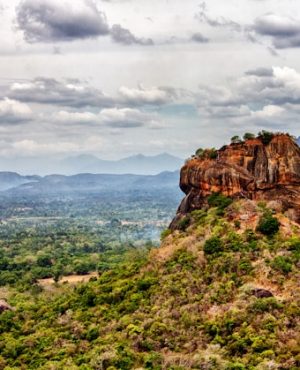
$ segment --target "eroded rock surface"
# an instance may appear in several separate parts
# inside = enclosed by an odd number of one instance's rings
[[[186,163],[181,170],[180,187],[186,195],[179,208],[176,216],[171,225],[174,229],[178,220],[185,214],[197,209],[203,208],[207,203],[207,196],[217,192],[235,198],[245,198],[253,200],[275,201],[280,202],[283,211],[287,212],[295,221],[300,222],[300,148],[291,136],[285,134],[276,134],[269,143],[265,144],[261,138],[251,139],[241,143],[228,145],[219,150],[216,159],[200,158],[193,158]]]

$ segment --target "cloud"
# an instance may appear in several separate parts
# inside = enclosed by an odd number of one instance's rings
[[[250,119],[257,122],[273,121],[279,118],[281,119],[281,125],[290,120],[295,120],[300,108],[300,73],[293,69],[286,67],[273,67],[272,69],[260,68],[247,72],[242,76],[226,86],[201,86],[198,92],[195,93],[195,100],[200,116],[212,119],[230,119],[231,123],[236,119],[241,120]]]
[[[228,29],[240,32],[242,31],[242,26],[238,23],[222,16],[218,17],[211,17],[208,13],[207,6],[206,2],[202,2],[199,6],[200,7],[200,11],[196,14],[196,18],[197,18],[202,22],[207,24],[212,27],[217,27],[228,28]]]
[[[112,106],[113,102],[111,98],[107,96],[102,92],[96,89],[84,84],[77,80],[67,81],[63,82],[48,78],[39,78],[26,82],[20,82],[12,84],[9,91],[9,97],[15,99],[25,102],[31,102],[43,104],[53,104],[61,106],[80,107],[90,106],[101,107],[107,107]]]
[[[18,101],[7,98],[2,99],[4,100],[0,100],[0,124],[8,124],[12,123],[15,124],[24,122],[30,120],[32,117],[32,111],[29,106],[25,104]]]
[[[135,105],[160,105],[167,104],[173,101],[174,97],[174,92],[170,90],[162,88],[156,87],[149,88],[147,89],[140,85],[138,88],[129,88],[124,86],[120,87],[119,92],[121,98],[125,103]]]
[[[261,67],[263,68],[258,68],[251,70],[246,71],[245,74],[249,76],[267,77],[272,77],[273,75],[273,69],[271,68],[265,68]]]
[[[132,34],[129,30],[122,27],[118,24],[116,24],[111,27],[110,33],[113,40],[114,41],[118,43],[126,45],[137,44],[145,46],[154,44],[153,40],[149,38],[139,38]]]
[[[258,118],[273,118],[273,117],[281,115],[285,110],[285,109],[279,106],[273,105],[266,105],[268,106],[264,106],[262,110],[258,111],[252,112],[253,117]]]
[[[129,30],[116,23],[110,28],[105,13],[99,10],[95,3],[91,0],[82,0],[78,1],[64,0],[23,0],[16,9],[18,28],[23,31],[25,41],[29,43],[42,43],[65,42],[83,39],[95,38],[110,35],[113,41],[125,45],[130,45],[134,44],[143,45],[154,45],[153,39],[148,38],[141,38],[136,36]]]
[[[191,41],[199,43],[205,43],[209,42],[209,39],[201,34],[202,33],[196,32],[198,33],[194,33],[191,37]]]
[[[157,114],[145,112],[143,112],[137,109],[127,108],[109,108],[101,110],[99,113],[85,112],[75,112],[61,111],[53,115],[53,120],[61,123],[78,124],[98,124],[106,126],[113,128],[135,128],[139,127],[158,128],[162,128],[163,124]]]
[[[68,122],[81,124],[82,123],[92,123],[97,121],[99,117],[95,114],[91,112],[77,112],[59,111],[59,112],[53,115],[54,119],[59,122],[67,123]]]
[[[21,152],[23,156],[24,155],[29,156],[39,155],[37,156],[48,154],[46,155],[58,153],[68,153],[74,150],[78,150],[78,145],[74,143],[71,143],[67,141],[59,142],[45,143],[39,142],[35,140],[29,139],[24,139],[12,143],[6,150],[6,154],[15,155],[20,155]]]
[[[109,27],[104,13],[98,10],[92,1],[72,2],[53,0],[23,0],[17,8],[17,23],[20,29],[23,31],[25,40],[30,43],[43,42],[70,41],[80,39],[93,38],[109,34]]]
[[[290,17],[278,15],[271,13],[262,16],[256,19],[254,23],[253,28],[257,34],[270,37],[275,48],[280,49],[300,47],[300,21]]]

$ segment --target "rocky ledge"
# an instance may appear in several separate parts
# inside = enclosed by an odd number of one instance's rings
[[[300,148],[294,139],[289,134],[274,134],[268,141],[262,136],[249,139],[243,142],[232,143],[214,152],[207,152],[188,160],[181,170],[180,187],[186,195],[178,209],[177,214],[170,227],[175,229],[179,220],[185,215],[194,210],[207,207],[207,197],[213,193],[220,193],[233,198],[244,198],[259,201],[275,201],[280,204],[281,210],[296,222],[300,222]]]

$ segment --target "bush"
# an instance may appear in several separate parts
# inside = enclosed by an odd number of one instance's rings
[[[169,236],[172,232],[170,229],[166,229],[162,231],[160,237],[161,241],[162,241]]]
[[[235,362],[237,363],[230,363],[226,366],[226,370],[245,370],[246,368],[243,364],[239,363]]]
[[[261,298],[257,299],[254,303],[249,306],[249,311],[253,313],[259,313],[270,312],[276,309],[280,309],[283,307],[282,304],[277,301],[276,298],[272,297],[268,297],[270,298]]]
[[[214,236],[216,237],[212,237],[205,242],[204,247],[204,253],[207,255],[211,255],[216,254],[222,252],[224,248],[222,240],[218,237]]]
[[[178,223],[178,229],[182,231],[185,231],[188,226],[189,226],[190,222],[190,217],[186,216],[182,218]]]
[[[265,145],[269,144],[273,137],[274,137],[274,133],[263,130],[258,134],[258,135],[261,140]]]
[[[213,207],[217,207],[221,210],[223,210],[229,206],[232,202],[232,199],[220,193],[212,193],[207,199],[209,206]]]
[[[272,267],[278,271],[282,272],[283,274],[287,274],[292,271],[292,262],[289,257],[282,256],[279,256],[275,257],[271,264]]]
[[[202,148],[200,148],[196,150],[195,155],[199,157],[202,157],[204,153],[204,149]]]
[[[231,138],[231,143],[233,144],[237,144],[242,142],[242,141],[238,135],[234,136]]]
[[[268,236],[272,236],[278,232],[279,230],[280,224],[277,218],[269,214],[264,214],[260,219],[259,223],[257,227],[257,231],[261,232],[263,234]]]
[[[251,133],[245,133],[243,137],[244,140],[248,140],[256,138],[255,137],[255,135]]]
[[[213,148],[209,150],[208,154],[208,158],[211,159],[217,159],[218,155],[218,151],[214,148]]]

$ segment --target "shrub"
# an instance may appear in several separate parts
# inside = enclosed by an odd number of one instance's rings
[[[202,148],[200,148],[196,150],[195,155],[199,157],[202,157],[204,153],[204,149]]]
[[[89,341],[92,341],[98,338],[99,334],[99,332],[98,328],[94,327],[90,329],[89,329],[86,335],[86,339]]]
[[[216,254],[222,252],[224,248],[222,240],[219,237],[215,236],[216,237],[212,237],[205,242],[204,247],[204,253],[207,255],[211,255]]]
[[[205,219],[205,218],[207,215],[206,211],[205,211],[201,209],[199,210],[195,210],[191,212],[191,215],[195,221],[199,224],[200,224],[204,223]]]
[[[269,144],[273,137],[274,137],[274,133],[263,130],[258,134],[258,135],[261,140],[265,145]]]
[[[216,159],[218,156],[218,151],[214,148],[213,148],[209,150],[208,153],[208,158],[211,159]]]
[[[231,143],[233,144],[237,144],[242,142],[242,141],[238,135],[236,135],[231,138]]]
[[[229,370],[245,370],[246,368],[243,364],[235,362],[236,363],[231,363],[227,364],[226,368],[224,369]]]
[[[270,297],[268,298],[261,298],[257,299],[254,303],[249,306],[249,311],[253,313],[260,313],[269,312],[276,309],[280,309],[283,307],[274,297]]]
[[[189,226],[190,222],[190,217],[188,216],[186,216],[182,218],[178,223],[178,229],[182,231],[185,231],[188,226]]]
[[[169,236],[172,232],[170,229],[166,229],[162,231],[160,237],[161,241],[162,241]]]
[[[248,140],[256,138],[255,137],[255,135],[251,133],[245,133],[243,137],[244,140]]]
[[[271,264],[272,267],[278,271],[283,272],[281,273],[287,274],[292,271],[292,262],[289,257],[282,256],[279,256],[275,257]]]
[[[257,227],[257,231],[261,232],[263,234],[268,236],[272,236],[278,232],[279,230],[280,224],[277,218],[272,216],[273,215],[267,214],[265,213],[260,219]]]
[[[213,207],[217,207],[218,209],[223,210],[229,206],[232,202],[232,199],[220,193],[212,193],[207,199],[209,206]]]

